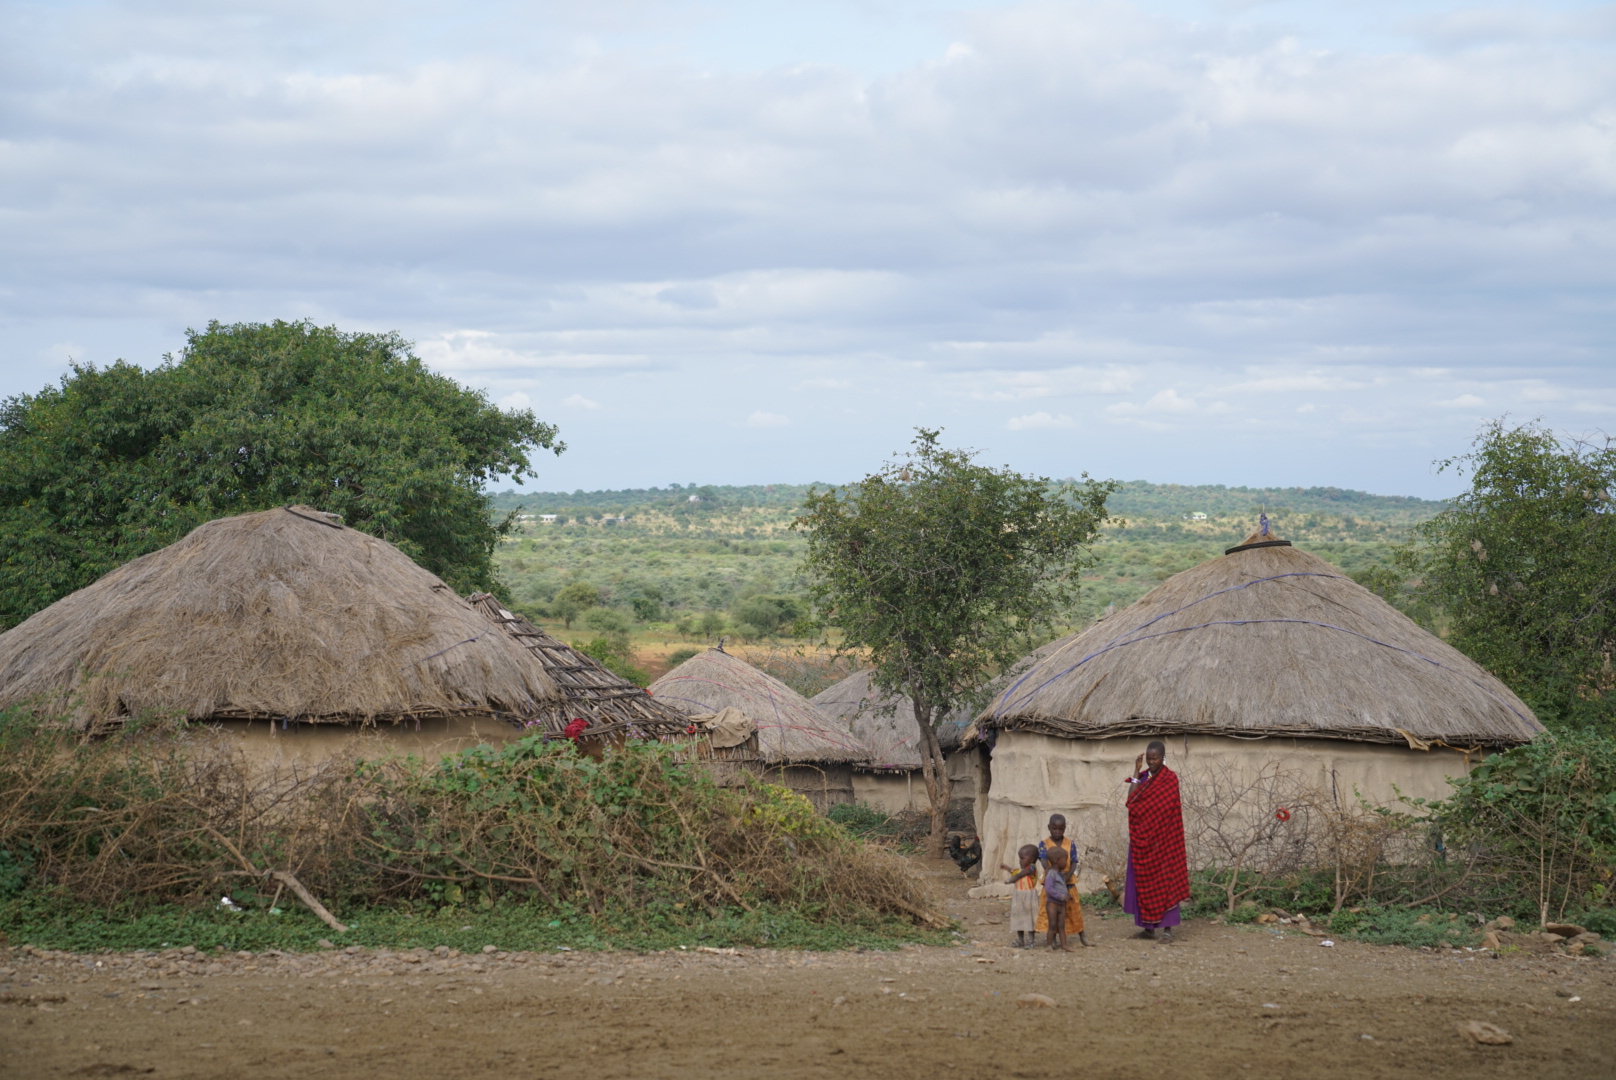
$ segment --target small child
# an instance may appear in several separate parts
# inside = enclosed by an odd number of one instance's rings
[[[1018,851],[1019,870],[1012,871],[1008,865],[1001,864],[1001,869],[1012,875],[1005,884],[1015,884],[1016,890],[1012,898],[1010,914],[1010,927],[1017,937],[1013,947],[1022,948],[1032,947],[1036,939],[1036,926],[1039,899],[1038,862],[1038,848],[1029,844],[1021,847]]]
[[[1043,889],[1045,900],[1048,930],[1046,943],[1052,950],[1067,951],[1066,908],[1069,892],[1065,877],[1068,860],[1066,851],[1060,848],[1051,848],[1044,853],[1050,867],[1043,877]]]

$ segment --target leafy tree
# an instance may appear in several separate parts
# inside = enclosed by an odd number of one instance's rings
[[[974,452],[942,448],[937,431],[921,428],[907,457],[845,488],[810,493],[794,526],[809,537],[804,567],[812,597],[827,624],[842,630],[841,651],[866,656],[878,687],[910,697],[921,734],[922,769],[931,811],[931,844],[941,854],[951,789],[934,726],[935,719],[979,698],[980,687],[1023,655],[1028,638],[1051,628],[1076,599],[1079,570],[1090,561],[1089,546],[1107,515],[1104,503],[1117,484],[1087,479],[1078,487],[976,464]]]
[[[597,588],[585,582],[575,582],[561,588],[555,595],[552,607],[557,617],[562,618],[565,628],[570,630],[572,623],[580,614],[600,603],[600,594]]]
[[[807,604],[799,597],[780,595],[757,595],[741,600],[731,612],[732,619],[738,624],[746,624],[757,629],[760,635],[771,635],[779,633],[782,629],[793,625],[807,614]]]
[[[209,325],[205,332],[188,332],[186,349],[149,372],[122,360],[104,369],[80,364],[56,386],[0,403],[0,627],[8,626],[135,557],[167,545],[207,519],[303,502],[341,515],[349,525],[391,541],[461,592],[496,585],[492,553],[514,516],[496,517],[483,485],[498,476],[534,476],[528,455],[538,447],[562,452],[556,429],[525,410],[504,412],[478,393],[426,369],[396,334],[346,333],[305,323]]]
[[[709,639],[715,637],[723,632],[727,626],[727,622],[721,613],[710,611],[701,615],[697,622],[696,627],[704,638]]]
[[[1439,515],[1418,527],[1418,543],[1401,554],[1403,569],[1420,580],[1418,595],[1439,610],[1453,644],[1506,681],[1549,723],[1567,726],[1616,727],[1616,672],[1611,664],[1616,647],[1616,518],[1610,494],[1616,483],[1616,443],[1593,444],[1562,440],[1534,423],[1510,428],[1496,420],[1482,429],[1469,454],[1439,463],[1439,467],[1468,473],[1472,484]]]

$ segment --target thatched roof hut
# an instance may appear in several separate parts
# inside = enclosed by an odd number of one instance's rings
[[[467,600],[485,616],[528,650],[557,688],[558,696],[543,701],[528,721],[537,723],[550,735],[560,735],[573,718],[588,720],[590,737],[605,737],[623,734],[644,738],[670,738],[684,735],[689,722],[686,715],[601,665],[597,660],[556,639],[526,619],[503,608],[491,593],[474,593]]]
[[[1544,730],[1527,706],[1499,680],[1328,563],[1283,541],[1256,534],[1230,553],[1174,576],[1129,607],[1064,640],[1001,692],[980,715],[983,727],[1040,732],[1067,738],[1108,738],[1198,734],[1269,738],[1279,736],[1334,739],[1411,746],[1439,742],[1456,747],[1505,747],[1528,741]]]
[[[1081,842],[1116,854],[1115,830],[1122,784],[1149,737],[1166,741],[1170,765],[1206,798],[1215,789],[1243,801],[1267,778],[1284,773],[1288,784],[1341,807],[1360,795],[1384,803],[1403,796],[1441,799],[1448,791],[1447,777],[1465,773],[1479,750],[1525,743],[1544,730],[1525,704],[1496,678],[1329,564],[1263,531],[1217,558],[1172,577],[1132,605],[1061,641],[996,695],[966,735],[966,744],[980,746],[976,806],[986,865],[995,865],[1042,828],[1049,812],[1065,813]]]
[[[653,683],[650,692],[659,700],[692,715],[715,713],[729,706],[741,710],[757,724],[758,746],[762,759],[771,764],[826,763],[863,763],[871,753],[843,722],[832,719],[787,685],[728,653],[713,647],[682,663]]]
[[[652,684],[650,690],[657,699],[696,717],[733,708],[746,716],[757,729],[745,747],[713,753],[717,760],[741,761],[740,750],[754,763],[746,766],[766,772],[771,779],[804,794],[819,807],[854,801],[853,765],[868,760],[869,752],[846,725],[828,716],[784,683],[720,649],[709,649],[679,665]]]
[[[174,544],[121,566],[0,635],[0,707],[28,702],[45,711],[70,710],[79,725],[97,729],[146,712],[197,720],[264,719],[319,724],[474,716],[515,717],[531,714],[558,695],[557,687],[528,651],[397,548],[308,507],[290,507],[208,521]]]
[[[914,721],[912,700],[905,695],[883,692],[872,683],[873,669],[854,673],[813,697],[810,701],[828,715],[846,722],[871,754],[865,768],[895,771],[920,769],[921,765],[918,724]],[[977,710],[962,706],[935,723],[939,745],[947,754],[959,750],[965,733],[972,725]],[[995,678],[987,686],[995,687],[1024,671],[1060,644],[1057,640],[1042,646],[1021,660],[1009,674]]]
[[[927,804],[924,788],[916,789],[912,774],[921,769],[920,736],[910,697],[883,692],[872,683],[873,670],[856,672],[813,697],[810,701],[831,717],[845,721],[870,751],[869,761],[858,766],[853,780],[856,799],[892,813],[908,809],[921,809]],[[974,798],[974,777],[967,760],[959,754],[964,734],[973,722],[976,709],[963,705],[938,721],[935,726],[940,746],[944,751],[955,800]],[[1023,670],[1057,644],[1052,642],[1033,652],[1005,676],[994,679],[988,686],[996,686]]]

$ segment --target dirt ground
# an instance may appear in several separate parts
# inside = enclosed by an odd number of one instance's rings
[[[1329,948],[1303,935],[1194,921],[1171,947],[1133,940],[1123,919],[1089,919],[1095,947],[1064,955],[1009,949],[1006,902],[965,898],[965,882],[950,863],[926,863],[970,933],[961,946],[818,954],[775,951],[505,954],[465,956],[356,950],[293,955],[0,953],[0,1078],[152,1075],[159,1078],[442,1078],[927,1077],[1421,1077],[1616,1077],[1616,960],[1430,952],[1340,942]],[[1479,1046],[1456,1030],[1471,1019],[1492,1023],[1514,1037],[1510,1046]],[[1018,1002],[1027,993],[1053,998],[1054,1009]]]

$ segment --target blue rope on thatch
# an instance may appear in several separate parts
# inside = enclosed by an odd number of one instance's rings
[[[1180,613],[1220,595],[1244,589],[1256,584],[1292,577],[1344,578],[1342,575],[1313,572],[1293,572],[1258,579],[1221,589],[1177,609],[1160,614],[1135,629],[1125,632],[1104,646],[1050,677],[1021,697],[1023,704],[1037,694],[1093,659],[1117,648],[1183,632],[1221,625],[1237,626],[1282,623],[1309,625],[1341,632],[1424,661],[1440,669],[1459,676],[1470,682],[1537,731],[1545,730],[1536,721],[1522,714],[1500,696],[1463,672],[1451,668],[1437,660],[1412,650],[1375,639],[1363,633],[1331,624],[1301,619],[1282,619],[1218,620],[1135,637],[1160,620]],[[1010,707],[1010,698],[1031,675],[1030,670],[1004,692],[994,710],[994,719],[1000,718]]]

